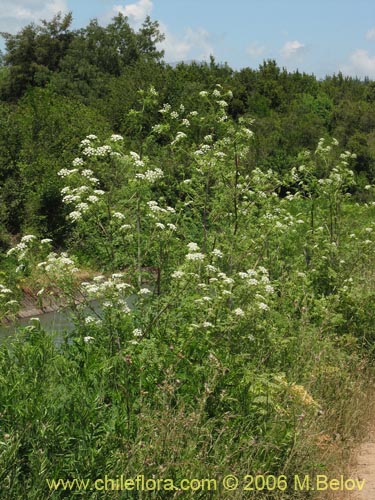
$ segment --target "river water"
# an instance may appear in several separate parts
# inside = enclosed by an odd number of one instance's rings
[[[62,310],[60,311],[56,311],[45,313],[34,317],[39,319],[41,325],[44,330],[50,332],[58,332],[71,331],[74,326],[69,310]],[[17,329],[31,325],[31,318],[22,318],[24,319],[19,319],[9,325],[4,325],[0,326],[0,343],[5,342],[3,341],[16,333]]]
[[[48,332],[60,333],[73,331],[74,327],[74,324],[70,309],[66,308],[66,309],[43,313],[32,317],[38,318],[42,329]],[[7,325],[0,325],[0,344],[15,334],[18,329],[28,326],[32,324],[31,318],[23,318]],[[86,315],[93,315],[93,312],[101,313],[101,306],[98,300],[93,300],[85,310]]]
[[[48,332],[60,333],[67,332],[71,332],[74,328],[74,324],[70,309],[64,309],[45,313],[34,317],[39,319],[42,329]],[[0,344],[2,343],[16,333],[17,329],[32,325],[31,318],[23,318],[15,321],[15,322],[8,325],[0,325]],[[91,300],[87,309],[85,308],[86,315],[95,315],[92,313],[100,313],[102,309],[100,301],[96,300]],[[131,295],[125,300],[131,309],[134,308],[134,304],[136,299],[136,295]]]

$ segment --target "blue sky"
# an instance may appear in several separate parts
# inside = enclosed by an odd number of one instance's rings
[[[51,18],[54,13],[73,11],[74,27],[84,27],[90,19],[96,18],[105,25],[118,11],[124,13],[136,29],[147,14],[159,22],[166,37],[163,47],[168,62],[193,59],[207,60],[212,53],[218,62],[226,62],[235,69],[248,66],[256,68],[264,59],[276,59],[279,65],[290,70],[298,69],[321,77],[340,71],[348,75],[375,78],[375,4],[373,0],[209,0],[0,0],[0,31],[14,32],[32,21],[37,22],[42,18]]]

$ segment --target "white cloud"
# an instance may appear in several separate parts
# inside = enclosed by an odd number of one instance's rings
[[[120,13],[128,17],[129,21],[133,26],[140,26],[147,16],[150,16],[153,8],[153,4],[152,0],[138,0],[138,2],[132,4],[122,5],[113,5],[113,14],[116,15]]]
[[[350,55],[349,59],[349,63],[341,68],[341,71],[346,74],[353,76],[375,78],[375,56],[370,56],[367,50],[361,49],[357,49]]]
[[[371,29],[366,33],[366,38],[369,40],[375,40],[375,27]]]
[[[282,56],[286,59],[290,59],[294,58],[299,57],[301,56],[305,49],[305,45],[298,41],[299,40],[295,40],[293,41],[289,41],[285,43],[280,52]]]
[[[247,47],[246,52],[249,56],[253,58],[257,58],[261,56],[265,53],[266,49],[266,47],[262,45],[261,45],[257,42],[253,42]]]
[[[168,27],[159,20],[159,26],[160,30],[165,36],[164,41],[160,43],[158,47],[165,51],[165,60],[168,62],[177,62],[189,59],[206,60],[214,51],[210,38],[210,34],[202,28],[193,29],[188,27],[183,33],[177,34],[170,31]],[[107,22],[116,15],[120,13],[128,17],[129,22],[134,29],[138,29],[146,17],[151,15],[153,7],[153,0],[138,0],[133,3],[117,4],[112,7],[111,11],[106,14],[102,19],[103,22]]]
[[[14,33],[24,26],[33,22],[39,23],[41,19],[45,19],[50,20],[53,16],[59,12],[65,13],[68,11],[67,0],[1,0],[0,19],[0,31]]]
[[[214,49],[210,41],[210,34],[202,28],[194,29],[188,27],[182,36],[178,36],[170,32],[168,28],[164,25],[162,23],[160,27],[165,36],[165,40],[160,44],[160,48],[165,51],[165,60],[168,62],[176,62],[187,59],[206,60],[210,57],[209,56],[214,54]]]
[[[188,41],[182,38],[179,38],[175,35],[171,33],[166,29],[161,29],[165,36],[165,40],[160,44],[160,48],[165,51],[165,59],[170,62],[180,61],[186,58],[189,53],[191,46]]]

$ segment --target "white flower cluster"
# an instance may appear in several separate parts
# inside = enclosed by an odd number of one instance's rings
[[[17,300],[11,298],[13,294],[12,290],[2,284],[0,284],[0,303],[1,313],[6,316],[6,315],[15,313],[19,306],[19,304]]]
[[[130,314],[130,309],[125,299],[130,295],[132,289],[131,285],[125,282],[121,273],[114,273],[110,278],[106,278],[103,276],[98,276],[93,279],[93,282],[85,282],[81,283],[82,294],[88,299],[103,298],[107,299],[103,303],[103,308],[116,308],[124,314]]]
[[[198,150],[194,151],[194,155],[197,156],[201,156],[206,155],[210,150],[211,152],[212,147],[210,145],[206,144],[202,144]]]
[[[82,213],[78,211],[74,210],[68,216],[68,217],[72,222],[76,222],[80,220],[82,217]]]
[[[95,195],[90,195],[87,197],[87,201],[93,204],[98,202],[99,201],[99,197]]]
[[[92,316],[86,316],[84,320],[85,324],[87,325],[94,326],[92,325],[99,326],[102,324],[102,321],[99,319]],[[94,340],[94,338],[90,336],[87,336],[83,338],[85,342],[89,342],[92,340]]]
[[[287,211],[286,209],[275,207],[272,212],[268,211],[263,214],[259,219],[259,226],[269,225],[271,224],[274,230],[279,230],[283,232],[289,229],[295,232],[295,226],[305,224],[305,221],[299,217],[298,219]],[[298,218],[300,214],[297,214]]]
[[[274,295],[275,289],[270,283],[268,272],[263,266],[260,266],[256,269],[249,269],[245,272],[239,272],[238,275],[240,279],[244,281],[247,287],[255,293],[256,304],[259,309],[263,310],[267,310],[269,307],[266,302],[266,296]]]
[[[224,108],[228,106],[228,103],[224,100],[220,100],[216,101],[218,105],[222,108]]]
[[[46,261],[39,263],[37,267],[43,269],[46,273],[52,277],[56,277],[61,278],[63,275],[70,276],[78,272],[78,269],[75,264],[74,260],[68,257],[67,253],[64,252],[59,255],[55,252],[51,252],[47,257]]]
[[[24,261],[30,249],[37,243],[37,239],[35,235],[24,235],[19,243],[7,251],[6,255],[8,256],[15,255],[18,262]],[[47,240],[42,240],[43,244],[47,244],[51,240],[45,241]]]
[[[155,200],[150,200],[147,204],[149,210],[148,217],[151,219],[155,220],[155,228],[162,230],[169,230],[173,232],[177,231],[177,227],[174,223],[170,222],[170,217],[174,216],[176,212],[174,208],[169,206],[165,208],[161,207]]]
[[[351,151],[345,151],[345,152],[340,154],[340,159],[341,159],[345,161],[350,160],[348,159],[353,159],[357,158],[357,155],[354,153],[349,152]]]
[[[0,297],[9,296],[7,295],[12,294],[12,290],[11,290],[3,285],[1,283],[0,286]]]
[[[76,158],[72,161],[72,165],[75,167],[83,166],[84,164],[84,160],[82,158],[78,157]]]
[[[280,181],[277,174],[274,170],[270,169],[264,172],[258,166],[252,171],[251,176],[245,176],[245,180],[250,181],[253,186],[256,185],[257,190],[261,189],[265,190],[269,190],[270,186],[274,187],[279,185]]]
[[[83,214],[89,210],[91,206],[96,204],[100,201],[100,197],[106,193],[102,190],[95,188],[99,181],[94,175],[94,173],[90,168],[86,168],[80,171],[77,169],[71,170],[63,169],[57,174],[63,177],[66,177],[76,172],[81,178],[81,180],[84,184],[76,188],[65,186],[61,191],[62,196],[63,194],[62,202],[68,205],[74,205],[73,210],[69,213],[68,217],[72,222],[76,222],[82,219]],[[77,159],[73,160],[78,164]]]
[[[159,168],[155,168],[154,170],[149,169],[147,170],[143,173],[138,173],[135,175],[136,179],[140,179],[145,180],[151,183],[153,183],[164,176],[164,175],[163,171]]]
[[[177,280],[181,279],[185,276],[185,272],[179,270],[175,270],[177,271],[174,271],[171,275],[172,278]]]
[[[193,253],[189,253],[186,255],[186,259],[192,261],[203,261],[205,256],[204,255],[204,254],[199,252],[195,252]]]
[[[63,178],[67,177],[74,174],[78,172],[78,169],[72,169],[70,170],[66,168],[62,168],[57,174],[59,176]]]
[[[148,90],[150,96],[158,97],[156,96],[160,95],[158,93],[153,85],[151,85]]]
[[[98,276],[94,277],[92,282],[85,282],[81,283],[81,293],[87,300],[96,299],[102,300],[103,313],[105,317],[115,312],[117,314],[128,315],[132,312],[128,304],[128,298],[132,291],[132,286],[124,281],[123,273],[114,273],[111,277],[107,278],[103,276]],[[93,323],[93,321],[86,318],[86,323]],[[94,324],[98,324],[97,320]]]
[[[272,296],[276,291],[270,282],[267,269],[262,266],[238,273],[231,277],[221,270],[219,266],[220,261],[199,266],[199,270],[192,271],[188,261],[203,261],[206,257],[200,251],[199,245],[195,242],[187,243],[188,253],[185,261],[179,269],[174,271],[171,276],[178,289],[188,287],[194,291],[195,318],[189,317],[189,328],[194,329],[228,329],[228,320],[233,327],[244,318],[256,317],[264,312],[269,310]],[[210,253],[218,256],[222,257],[222,253],[216,249]],[[220,315],[216,314],[220,309]]]
[[[92,178],[92,177],[94,173],[91,169],[85,169],[81,171],[81,175],[84,177],[89,179]]]
[[[328,144],[329,145],[325,145],[325,138],[320,138],[315,153],[323,155],[329,153],[332,149],[332,145]]]
[[[189,119],[198,116],[198,111],[192,111],[186,114],[185,106],[182,103],[179,107],[179,111],[172,110],[171,104],[167,103],[162,106],[164,107],[158,111],[165,116],[169,115],[170,121],[162,124],[157,124],[152,127],[152,131],[159,134],[163,132],[175,131],[177,127],[176,133],[170,144],[173,146],[180,142],[182,140],[187,138],[186,132],[177,129],[182,128],[186,130],[186,128],[190,127],[191,123]]]
[[[258,168],[255,168],[250,175],[240,175],[236,187],[240,203],[239,208],[239,212],[244,215],[248,215],[248,210],[256,201],[260,201],[263,205],[264,200],[270,197],[278,198],[278,195],[276,191],[280,184],[280,180],[276,172],[269,168],[268,171],[264,172]]]
[[[201,295],[193,301],[196,306],[197,321],[189,326],[195,329],[204,328],[204,329],[217,327],[217,320],[215,312],[215,304],[220,304],[226,308],[229,314],[232,314],[227,298],[232,297],[235,284],[235,280],[222,271],[217,267],[211,264],[201,266],[199,274],[189,271],[189,263],[185,262],[181,269],[174,271],[170,277],[177,282],[183,280],[183,284],[194,288],[195,292],[200,291]],[[201,260],[205,256],[199,252],[199,246],[194,242],[189,242],[187,260]],[[244,311],[238,307],[233,314],[238,317],[244,315]],[[189,255],[194,257],[189,259]]]
[[[132,227],[130,224],[122,224],[119,229],[122,231],[126,231],[133,228]]]
[[[165,125],[159,124],[155,124],[152,128],[151,130],[156,133],[159,134],[160,134],[165,131],[167,127]]]
[[[101,157],[103,157],[111,153],[112,151],[112,150],[111,146],[108,145],[105,145],[97,147],[96,152],[96,156]]]
[[[169,206],[168,206],[164,209],[160,207],[159,208],[157,211],[165,213],[175,214],[176,212],[176,211],[173,207]],[[151,201],[146,204],[152,203],[153,205],[151,206],[155,207],[155,203],[152,201]],[[155,211],[155,208],[150,209],[153,211]]]
[[[112,218],[113,217],[116,219],[121,220],[119,221],[125,220],[125,216],[120,212],[113,212],[112,214]]]
[[[218,159],[223,159],[227,157],[226,153],[225,153],[221,151],[218,151],[214,153],[215,157],[220,158]]]
[[[192,242],[191,242],[187,245],[188,247],[188,252],[186,256],[185,255],[186,260],[193,261],[203,261],[205,257],[204,253],[199,252],[199,247],[196,243]]]
[[[123,141],[123,136],[122,136],[118,134],[112,134],[110,138],[111,141],[114,142],[118,142]]]
[[[171,105],[169,103],[165,103],[162,108],[158,111],[162,114],[166,114],[170,112],[171,110]]]
[[[187,137],[186,133],[180,131],[178,132],[177,133],[175,138],[171,143],[171,145],[175,145],[176,144]]]
[[[84,149],[83,149],[82,153],[84,156],[91,157],[95,157],[96,155],[96,148],[92,147],[93,146],[89,146]]]
[[[31,235],[25,235],[21,238],[21,242],[24,243],[29,243],[36,240],[36,237],[37,236],[29,234]]]
[[[199,246],[195,243],[193,242],[191,242],[187,245],[189,252],[193,252],[199,250]]]
[[[97,136],[90,134],[85,139],[81,141],[80,146],[82,149],[82,155],[88,158],[103,158],[109,156],[121,156],[119,152],[113,151],[111,146],[109,145],[94,146],[92,142],[97,140]],[[114,134],[108,139],[112,142],[118,142],[123,140],[122,135]],[[76,158],[73,162],[73,166],[83,166],[84,160],[80,158]]]
[[[243,317],[245,316],[245,312],[241,308],[237,308],[233,310],[234,315],[239,317]]]
[[[262,302],[258,302],[258,304],[257,305],[260,310],[264,310],[265,311],[269,309],[269,307],[266,303]]]
[[[254,135],[253,131],[252,131],[249,129],[245,127],[241,127],[243,128],[241,129],[245,136],[249,137],[247,138],[252,138]]]
[[[139,157],[138,153],[131,151],[129,154],[129,156],[133,164],[137,167],[144,167],[145,164],[143,160],[141,160],[140,155]]]
[[[223,256],[222,252],[219,250],[215,248],[211,253],[214,257],[221,259]]]
[[[164,175],[163,171],[158,167],[154,169],[148,169],[142,172],[138,172],[135,174],[135,178],[141,180],[145,180],[151,183],[151,184],[155,182],[159,179],[163,177]],[[139,155],[135,152],[131,151],[129,154],[128,158],[138,170],[139,168],[143,169],[145,166],[145,161],[141,159]]]
[[[335,166],[331,170],[328,177],[323,179],[319,179],[318,182],[323,188],[323,192],[327,193],[333,191],[342,191],[344,188],[355,184],[354,176],[354,172],[348,167],[348,163],[347,159],[354,157],[350,152],[346,151],[346,152],[340,155],[341,161]]]

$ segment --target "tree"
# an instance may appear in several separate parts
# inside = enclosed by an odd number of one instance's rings
[[[7,103],[0,103],[0,208],[0,225],[3,225],[7,231],[14,233],[19,232],[21,227],[24,207],[24,199],[20,171],[17,164],[21,143],[18,126],[15,117],[15,111],[14,106]]]
[[[6,51],[4,58],[4,63],[10,70],[6,83],[1,90],[4,97],[10,100],[14,100],[20,97],[30,86],[47,84],[52,73],[58,70],[60,62],[64,56],[74,36],[74,32],[69,30],[72,20],[72,14],[68,13],[64,17],[60,12],[49,21],[43,20],[41,25],[29,24],[15,35],[2,32],[1,36],[5,39]]]
[[[135,32],[129,24],[127,17],[119,14],[105,27],[99,25],[98,21],[94,19],[84,28],[78,31],[60,65],[60,71],[54,74],[51,84],[58,93],[81,98],[86,103],[92,103],[98,98],[106,96],[110,85],[113,79],[125,74],[131,66],[143,59],[151,64],[160,60],[163,55],[163,51],[158,51],[156,46],[163,38],[157,22],[152,22],[148,16],[139,31]]]
[[[12,231],[18,231],[20,227],[24,230],[34,230],[43,234],[47,232],[53,235],[57,242],[61,243],[66,231],[61,202],[59,179],[56,173],[62,168],[70,165],[73,158],[78,155],[77,144],[80,139],[91,133],[108,133],[109,129],[107,122],[97,111],[78,102],[55,94],[48,88],[35,88],[28,91],[19,102],[18,106],[12,114],[7,136],[2,129],[4,145],[0,152],[5,155],[4,147],[8,148],[7,156],[3,170],[7,177],[5,184],[7,195],[6,199],[8,206],[13,207],[13,213],[9,214],[10,221],[8,226]],[[17,222],[17,226],[11,223],[13,217]]]
[[[93,95],[102,95],[110,78],[120,76],[129,65],[143,58],[159,62],[164,52],[157,49],[157,44],[163,40],[164,36],[159,30],[159,25],[147,17],[137,33],[129,24],[128,18],[119,13],[106,27],[100,26],[95,18],[83,29],[71,31],[72,13],[62,16],[60,12],[49,21],[42,20],[41,25],[30,24],[15,35],[1,33],[6,43],[5,65],[10,69],[9,75],[2,87],[2,94],[6,99],[15,100],[22,96],[28,88],[35,86],[44,86],[51,81],[55,89],[62,93],[80,95],[87,98]]]

